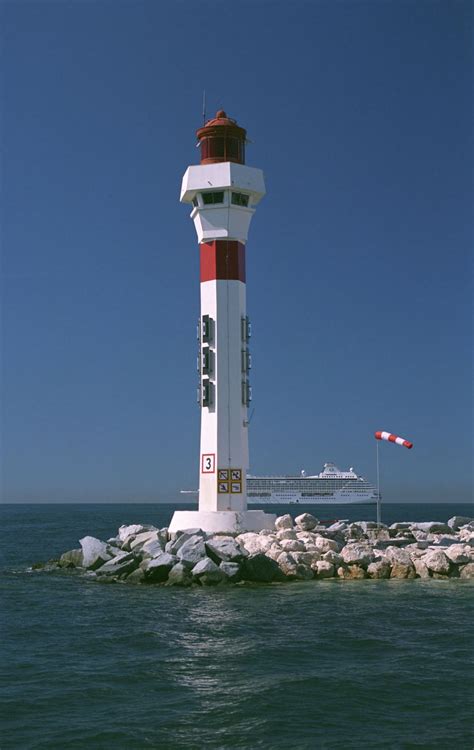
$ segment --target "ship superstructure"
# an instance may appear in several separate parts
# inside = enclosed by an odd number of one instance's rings
[[[333,463],[324,463],[323,471],[316,475],[309,475],[303,470],[299,476],[256,476],[248,475],[247,480],[247,490],[248,502],[253,504],[372,504],[377,502],[377,491],[374,485],[356,473],[352,467],[347,471],[342,471]]]

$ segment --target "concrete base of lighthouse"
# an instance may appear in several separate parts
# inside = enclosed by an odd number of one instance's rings
[[[260,510],[238,512],[234,511],[176,511],[173,516],[169,528],[170,533],[198,528],[207,533],[236,535],[246,532],[258,532],[265,529],[273,531],[276,518],[276,515],[266,513]]]

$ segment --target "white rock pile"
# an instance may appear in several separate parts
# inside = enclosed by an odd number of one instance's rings
[[[474,578],[474,518],[455,516],[446,522],[395,523],[390,526],[365,521],[354,523],[339,521],[328,526],[321,524],[312,514],[304,513],[293,520],[289,514],[277,518],[274,531],[265,530],[259,533],[244,533],[236,536],[208,535],[198,528],[170,534],[167,529],[146,525],[121,526],[116,537],[103,541],[88,535],[80,540],[81,547],[64,553],[53,566],[81,569],[88,577],[107,582],[121,581],[145,584],[154,583],[179,586],[208,585],[242,581],[263,582],[322,579],[357,579]]]

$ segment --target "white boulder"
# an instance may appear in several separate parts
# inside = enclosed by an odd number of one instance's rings
[[[448,547],[455,544],[459,544],[459,537],[455,534],[445,535],[447,534],[435,534],[434,537],[433,544],[439,546],[444,547]]]
[[[186,567],[182,562],[177,563],[170,569],[166,583],[166,585],[186,586],[190,586],[192,584],[193,580],[192,576],[188,567]]]
[[[62,554],[59,560],[59,567],[64,568],[83,567],[83,554],[82,549],[76,549],[70,550]]]
[[[417,522],[413,524],[414,528],[427,533],[439,534],[440,533],[445,533],[449,534],[451,532],[451,528],[447,524],[443,522],[433,521],[427,522]]]
[[[365,567],[375,559],[374,553],[371,547],[366,544],[355,542],[350,542],[342,549],[340,553],[346,565],[357,565]]]
[[[125,575],[125,580],[129,583],[133,583],[137,584],[139,583],[143,583],[145,579],[145,572],[139,567],[138,567],[126,576]]]
[[[284,515],[276,518],[275,525],[276,530],[293,529],[293,522],[292,517],[288,514]]]
[[[328,526],[326,530],[328,533],[335,534],[341,534],[348,530],[348,523],[345,521],[338,521]]]
[[[305,547],[304,543],[298,540],[285,539],[280,540],[280,545],[283,550],[289,552],[305,552]]]
[[[463,526],[473,523],[474,519],[470,517],[460,516],[454,516],[447,521],[447,525],[451,528],[457,531]]]
[[[313,577],[313,572],[310,566],[298,562],[295,558],[292,553],[283,551],[277,559],[277,563],[280,569],[286,577],[303,580],[308,579]]]
[[[295,518],[295,523],[299,528],[304,530],[309,531],[314,528],[319,524],[319,520],[310,513],[303,513]]]
[[[222,561],[219,566],[220,569],[228,580],[234,582],[240,579],[240,567],[239,563],[234,562]]]
[[[301,564],[310,567],[317,563],[316,562],[320,560],[320,552],[309,552],[295,551],[291,553],[297,564]]]
[[[390,540],[391,536],[389,530],[386,528],[377,528],[373,529],[369,529],[366,533],[367,538],[371,544],[376,544],[379,542],[386,542]]]
[[[416,571],[411,556],[406,550],[393,546],[388,546],[384,552],[391,565],[391,578],[412,578],[416,577]]]
[[[165,551],[170,554],[176,555],[179,549],[189,540],[197,537],[201,539],[205,539],[205,534],[199,529],[192,529],[182,532],[180,531],[174,534],[174,538],[170,539],[165,546]]]
[[[146,531],[141,533],[134,536],[133,537],[130,543],[130,549],[133,550],[141,548],[145,544],[152,541],[158,541],[158,533],[157,529],[152,531]]]
[[[344,533],[344,537],[348,540],[363,540],[365,536],[364,532],[361,526],[357,523],[350,523],[347,529]]]
[[[243,548],[239,546],[233,537],[214,537],[206,541],[206,549],[207,555],[219,565],[221,561],[230,562],[238,562],[248,555],[247,551]]]
[[[411,557],[412,561],[416,558],[420,557],[424,555],[429,546],[428,542],[414,542],[416,543],[409,544],[403,547],[404,550],[409,553],[410,557]]]
[[[122,552],[122,553],[113,558],[100,567],[96,571],[98,576],[114,576],[119,577],[130,574],[139,567],[139,560],[131,553]]]
[[[328,551],[322,554],[322,560],[332,563],[336,568],[340,567],[343,562],[342,556],[338,553],[332,550],[328,550]]]
[[[107,552],[107,545],[102,541],[91,536],[86,536],[79,540],[81,545],[83,558],[82,559],[82,566],[87,569],[94,570],[102,565],[113,557]]]
[[[260,536],[259,534],[252,532],[247,532],[237,536],[236,541],[239,545],[244,547],[247,552],[251,555],[255,554],[264,553],[271,547],[275,540],[270,536]]]
[[[409,565],[413,562],[409,553],[406,549],[395,547],[397,546],[388,546],[383,552],[383,553],[391,563],[397,563],[402,564]]]
[[[450,561],[443,550],[433,550],[431,549],[426,552],[421,559],[425,564],[432,572],[448,576],[450,568]]]
[[[375,561],[371,563],[367,566],[367,572],[370,578],[377,579],[386,579],[390,578],[391,568],[390,563],[387,558],[383,558]]]
[[[297,535],[297,540],[304,544],[305,547],[311,546],[315,547],[314,541],[315,539],[315,535],[310,532],[306,532],[304,531],[302,532],[298,532]]]
[[[107,552],[112,556],[110,557],[115,557],[123,552],[122,548],[114,545],[112,545],[109,543],[107,543]]]
[[[271,547],[264,554],[271,559],[275,560],[276,561],[283,550],[281,546],[277,543],[273,543]]]
[[[417,577],[422,578],[430,578],[430,572],[427,566],[423,560],[419,558],[415,558],[413,562]]]
[[[225,576],[224,572],[208,557],[205,557],[192,568],[191,573],[194,579],[205,585],[211,585],[216,584],[223,580]]]
[[[160,544],[160,542],[156,540],[152,540],[144,544],[140,551],[143,556],[152,558],[162,554],[164,550]]]
[[[205,543],[202,537],[197,535],[189,538],[179,548],[176,554],[180,562],[185,566],[189,568],[194,568],[195,565],[206,556],[206,548]]]
[[[367,573],[365,569],[359,565],[352,564],[338,567],[337,573],[338,577],[343,579],[350,580],[364,579],[367,578]]]
[[[460,570],[460,578],[465,579],[473,579],[474,577],[474,562],[470,562],[462,567]]]
[[[298,534],[295,530],[291,529],[281,529],[276,532],[276,538],[280,540],[286,539],[290,539],[294,540],[298,539]]]
[[[396,522],[392,524],[387,528],[394,530],[403,530],[410,529],[412,525],[410,522]]]
[[[330,551],[339,552],[343,546],[336,541],[336,540],[329,538],[324,537],[320,535],[316,535],[314,540],[314,544],[324,553]]]
[[[124,542],[129,536],[136,535],[145,531],[150,530],[150,527],[146,527],[140,524],[134,524],[132,525],[123,525],[119,528],[118,533],[118,537],[121,542]]]
[[[464,527],[460,529],[459,534],[459,539],[465,543],[474,546],[474,531],[473,531],[468,527]]]
[[[148,582],[163,582],[167,580],[169,572],[174,565],[176,564],[177,560],[176,556],[171,555],[165,552],[154,558],[143,560],[139,567],[145,572],[145,580]]]
[[[449,560],[456,565],[469,563],[471,560],[471,555],[470,548],[462,544],[456,544],[451,546],[444,550],[444,553]]]
[[[318,560],[311,564],[311,565],[316,577],[319,579],[329,578],[334,577],[335,573],[335,566],[331,563],[327,561],[322,560]]]
[[[281,552],[276,561],[285,576],[289,576],[296,575],[297,563],[291,553],[283,551]]]

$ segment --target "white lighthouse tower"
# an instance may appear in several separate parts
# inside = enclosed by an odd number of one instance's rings
[[[248,450],[248,408],[251,398],[249,379],[251,360],[249,349],[250,324],[246,311],[246,278],[245,255],[249,226],[257,205],[265,193],[263,171],[245,165],[246,131],[221,110],[197,132],[201,156],[200,164],[188,167],[183,178],[180,200],[192,205],[191,217],[194,222],[199,244],[200,266],[201,313],[198,326],[199,355],[198,364],[200,383],[198,398],[201,412],[199,511],[175,511],[170,527],[171,532],[195,527],[211,532],[240,532],[273,528],[275,516],[259,511],[247,511],[246,478],[249,465]]]

